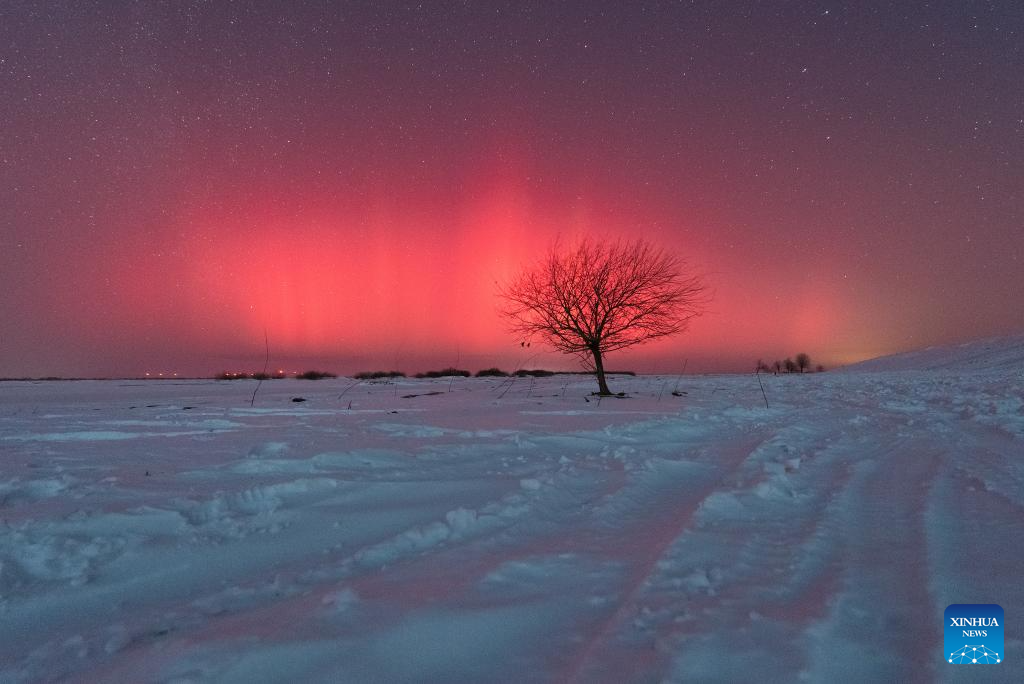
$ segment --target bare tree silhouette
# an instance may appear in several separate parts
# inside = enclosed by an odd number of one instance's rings
[[[611,395],[605,378],[604,357],[610,352],[683,332],[691,319],[701,314],[707,299],[707,291],[701,277],[688,272],[684,261],[643,240],[606,242],[585,239],[565,250],[556,242],[549,249],[547,255],[534,265],[523,270],[498,292],[504,304],[500,312],[510,321],[512,331],[527,338],[538,336],[559,351],[579,356],[586,366],[596,373],[600,395]]]
[[[805,353],[800,353],[796,356],[795,360],[800,372],[803,373],[810,367],[811,361],[809,355]]]

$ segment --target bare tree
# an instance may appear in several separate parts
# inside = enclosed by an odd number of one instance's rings
[[[782,372],[783,365],[782,361],[776,360],[772,365],[772,369],[776,375]]]
[[[809,355],[805,353],[800,353],[795,357],[796,364],[800,372],[803,373],[810,367],[811,361]]]
[[[691,319],[701,314],[706,301],[706,288],[699,276],[688,273],[682,260],[642,240],[607,242],[584,239],[572,248],[562,249],[556,241],[545,257],[513,278],[499,293],[503,301],[502,314],[510,320],[512,331],[528,338],[536,335],[561,352],[577,355],[596,374],[601,396],[611,394],[605,378],[604,357],[610,352],[683,332]]]
[[[796,363],[790,358],[787,358],[783,363],[786,373],[793,373],[797,371],[798,367]]]

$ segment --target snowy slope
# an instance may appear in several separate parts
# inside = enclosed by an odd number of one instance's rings
[[[843,371],[866,372],[883,372],[911,370],[995,371],[1024,372],[1024,334],[977,340],[956,345],[934,347],[872,359],[839,369]]]
[[[251,384],[224,382],[0,383],[0,681],[209,682],[739,682],[1024,681],[1024,591],[1024,382],[1020,375],[933,373],[879,375],[839,373],[763,377],[769,409],[753,376],[709,376],[678,379],[643,377],[616,380],[631,399],[586,400],[593,381],[575,376],[516,381],[511,387],[496,379],[378,383],[273,381],[265,384],[250,409]],[[981,674],[942,661],[942,612],[948,603],[1001,603],[1007,614],[1006,661]]]

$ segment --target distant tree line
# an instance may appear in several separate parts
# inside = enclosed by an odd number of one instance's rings
[[[595,371],[591,370],[583,371],[554,371],[543,369],[521,369],[511,372],[507,372],[497,368],[488,368],[477,372],[475,377],[549,377],[555,375],[595,375]],[[617,371],[609,370],[604,372],[608,375],[620,375],[635,376],[635,371]]]
[[[272,374],[261,372],[250,373],[244,372],[234,372],[224,371],[214,376],[214,379],[221,380],[241,380],[252,379],[259,380],[282,379],[288,377],[282,370]],[[314,370],[309,370],[289,376],[297,379],[312,380],[316,380],[330,378],[336,378],[338,375],[328,372]]]
[[[810,356],[805,353],[800,353],[793,357],[768,363],[761,359],[757,360],[756,372],[761,372],[777,374],[784,373],[800,373],[811,372],[812,365]],[[820,364],[814,367],[814,372],[822,372],[826,369]]]
[[[474,374],[468,370],[451,367],[438,370],[434,370],[416,373],[412,377],[420,379],[459,377],[535,377],[548,377],[558,374],[583,375],[593,375],[595,371],[554,371],[543,369],[520,369],[509,372],[494,367],[481,370]],[[338,377],[334,373],[312,370],[287,376],[282,370],[275,374],[256,372],[221,372],[213,377],[218,380],[243,380],[250,379],[261,380],[280,379],[288,377],[299,379],[313,380]],[[408,377],[406,373],[399,371],[366,371],[353,374],[353,379],[366,381],[379,380],[385,381]],[[607,371],[607,375],[635,375],[635,371]]]

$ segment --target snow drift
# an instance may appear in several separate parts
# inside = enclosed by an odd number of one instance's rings
[[[977,340],[955,345],[938,346],[872,359],[845,367],[839,370],[857,372],[884,372],[910,370],[939,370],[985,372],[1024,372],[1024,333],[1016,335]]]

